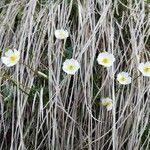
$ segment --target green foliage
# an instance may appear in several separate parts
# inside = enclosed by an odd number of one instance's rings
[[[71,47],[67,47],[64,52],[64,57],[70,59],[72,58],[73,50],[73,48]]]
[[[31,1],[21,1],[23,4],[15,3],[18,9],[13,10],[13,6],[8,5],[0,10],[8,9],[0,28],[3,29],[3,21],[7,24],[8,28],[4,33],[2,32],[0,40],[2,47],[17,47],[21,52],[22,63],[15,67],[9,68],[2,66],[0,71],[3,76],[1,80],[1,93],[2,105],[4,105],[4,110],[0,108],[4,118],[0,124],[1,129],[0,138],[5,141],[3,146],[0,145],[4,150],[9,149],[12,142],[18,149],[18,145],[23,149],[35,149],[41,144],[38,149],[47,150],[49,144],[51,149],[69,149],[91,149],[96,150],[107,147],[111,150],[112,142],[116,140],[116,146],[121,148],[132,147],[129,140],[132,138],[138,141],[138,137],[141,132],[135,131],[135,133],[130,132],[135,125],[136,129],[148,116],[139,116],[139,124],[136,125],[134,121],[138,107],[142,110],[148,102],[147,96],[141,103],[142,92],[148,88],[149,79],[141,77],[137,80],[133,80],[131,86],[122,86],[118,91],[118,84],[112,85],[113,77],[110,75],[115,72],[126,70],[134,74],[138,75],[138,71],[133,71],[137,66],[137,60],[140,54],[135,49],[139,36],[132,39],[131,34],[138,32],[130,28],[130,24],[137,26],[136,21],[132,13],[139,15],[138,8],[128,9],[129,0],[125,0],[117,1],[117,8],[112,8],[116,5],[112,4],[108,11],[103,14],[102,8],[109,3],[105,0],[101,1],[62,0],[38,0],[36,4],[36,8],[33,15],[34,19],[27,17],[32,8]],[[113,68],[104,68],[97,64],[96,57],[99,46],[115,53],[117,61],[115,63]],[[147,0],[145,4],[146,13],[143,12],[145,19],[140,29],[146,31],[140,41],[145,49],[139,61],[149,60],[149,40],[146,41],[147,36],[149,36],[148,31],[144,28],[150,24],[147,23],[150,0]],[[66,75],[62,70],[62,63],[66,60],[75,56],[80,59],[81,67],[80,71],[74,76]],[[53,33],[58,24],[63,26],[68,25],[71,35],[66,41],[55,41]],[[101,97],[108,95],[112,97],[113,93],[115,97],[116,107],[116,112],[111,111],[107,112],[100,104]],[[78,21],[79,17],[78,6],[79,1],[84,7],[85,11],[82,25]],[[147,146],[148,142],[144,143],[149,135],[150,129],[150,125],[148,124],[142,136],[141,145]],[[50,78],[44,78],[38,75],[37,71],[40,71]],[[71,12],[68,22],[66,22],[67,14],[71,7]],[[117,132],[113,129],[113,118],[116,123]],[[57,55],[57,47],[61,50],[62,54]],[[12,11],[16,16],[14,21],[12,18]],[[124,20],[122,27],[118,27],[122,22],[123,14]],[[11,0],[6,0],[5,4],[12,2]],[[17,83],[15,74],[19,74]],[[115,31],[114,38],[111,38],[113,31]],[[117,145],[119,140],[123,146]],[[101,23],[97,24],[100,18],[102,18]],[[13,25],[9,24],[11,18]],[[61,13],[65,18],[60,18]],[[45,37],[42,36],[45,31],[46,33]],[[49,60],[49,54],[51,54],[51,60]],[[55,8],[52,12],[51,10],[55,5]],[[135,0],[131,2],[135,5]],[[49,43],[49,38],[53,41]],[[116,136],[111,134],[116,132]],[[49,44],[52,48],[48,49]],[[24,61],[30,64],[24,64]],[[32,30],[28,29],[29,25]],[[28,84],[31,88],[26,87]],[[20,112],[21,116],[17,116]],[[47,33],[48,30],[52,33]],[[11,137],[8,140],[7,136]],[[12,118],[14,116],[14,123]],[[79,39],[76,39],[78,35]],[[75,48],[73,44],[76,44]]]

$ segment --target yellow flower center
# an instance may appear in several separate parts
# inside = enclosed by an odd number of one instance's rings
[[[105,104],[105,106],[109,107],[110,105],[111,107],[112,103],[111,101],[107,101]]]
[[[10,62],[12,63],[16,61],[17,60],[17,56],[14,54],[12,54],[9,58]]]
[[[61,37],[65,37],[63,36],[65,35],[63,31],[59,31],[61,32],[59,33]]]
[[[71,70],[71,71],[75,69],[75,66],[71,64],[71,65],[68,66],[68,69]]]
[[[150,73],[150,66],[146,67],[144,67],[144,72],[149,73]]]
[[[108,64],[109,63],[109,59],[107,58],[103,58],[102,61],[103,64]]]
[[[122,81],[126,81],[126,78],[122,76],[120,79]]]

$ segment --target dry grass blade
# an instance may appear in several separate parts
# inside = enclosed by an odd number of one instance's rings
[[[15,66],[8,68],[0,62],[0,146],[0,150],[79,150],[83,149],[94,150],[150,150],[150,78],[142,76],[138,69],[138,63],[150,61],[150,0],[135,0],[133,1],[123,0],[42,0],[0,0],[0,41],[1,57],[7,49],[15,48],[19,50],[21,54],[20,62]],[[103,67],[97,63],[96,59],[99,53],[105,51],[114,54],[116,60],[112,67],[108,68]],[[62,68],[63,62],[71,58],[77,59],[81,66],[77,73],[71,76],[65,73]],[[133,79],[131,85],[121,85],[116,81],[117,73],[127,70]],[[66,29],[69,33],[69,37],[65,40],[56,39],[55,34],[55,29]],[[110,97],[113,101],[113,108],[110,112],[101,104],[101,98]]]

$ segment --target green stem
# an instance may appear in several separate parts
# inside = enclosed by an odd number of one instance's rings
[[[26,63],[20,62],[20,64],[22,64],[27,67],[36,75],[38,75],[44,78],[44,79],[48,79],[48,76],[42,72],[41,71],[37,71],[32,68],[28,65],[24,64]]]
[[[37,74],[45,78],[46,79],[48,79],[48,76],[45,74],[39,71],[37,71]]]

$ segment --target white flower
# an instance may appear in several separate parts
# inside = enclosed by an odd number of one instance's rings
[[[65,62],[63,64],[63,71],[67,73],[67,74],[71,74],[71,75],[75,74],[80,67],[80,66],[77,60],[73,59],[69,59],[65,60]]]
[[[147,63],[140,63],[138,69],[142,72],[143,76],[145,76],[150,77],[150,62],[145,62]]]
[[[66,39],[69,35],[68,31],[67,30],[59,29],[55,31],[55,37],[58,39]]]
[[[112,99],[108,98],[104,98],[101,100],[103,105],[106,106],[107,110],[108,111],[112,110],[113,104],[113,103]]]
[[[131,83],[131,79],[130,75],[126,72],[120,72],[117,76],[117,80],[118,80],[120,84],[125,84],[123,85],[130,84]]]
[[[102,52],[104,53],[100,53],[97,58],[98,64],[102,65],[106,67],[108,67],[112,66],[115,60],[115,59],[114,55],[107,52]]]
[[[18,60],[19,62],[20,56],[20,52],[15,49],[14,50],[10,49],[9,50],[5,52],[5,56],[1,57],[1,59],[2,63],[3,63],[8,67],[15,66],[13,65],[17,64]]]

